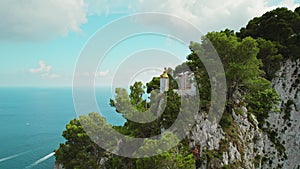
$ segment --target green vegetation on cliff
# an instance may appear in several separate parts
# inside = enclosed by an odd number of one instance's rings
[[[187,57],[187,61],[175,68],[174,74],[178,74],[186,70],[185,64],[194,74],[200,98],[200,112],[207,112],[211,104],[211,85],[206,68],[200,58],[210,59],[208,49],[210,42],[214,46],[224,66],[226,78],[227,101],[225,110],[219,124],[227,135],[227,141],[223,140],[220,151],[224,151],[228,146],[228,141],[239,144],[236,124],[233,124],[233,110],[241,104],[247,108],[249,113],[255,115],[258,121],[258,127],[266,131],[283,155],[285,150],[277,140],[274,131],[267,130],[266,120],[269,116],[269,112],[274,111],[279,99],[278,95],[271,86],[270,80],[274,78],[283,60],[289,58],[294,59],[300,57],[300,7],[293,11],[283,8],[278,8],[252,20],[236,34],[230,30],[209,33],[198,42],[191,42],[190,47],[191,53]],[[105,119],[96,113],[91,113],[87,116],[81,116],[80,120],[76,119],[71,120],[62,135],[67,141],[60,145],[59,149],[55,151],[56,161],[67,169],[72,168],[135,168],[139,169],[158,168],[194,168],[195,161],[189,146],[189,138],[184,139],[176,146],[167,151],[153,157],[137,158],[128,158],[115,155],[101,148],[91,140],[79,122],[82,118],[87,121],[98,121],[105,126]],[[130,92],[120,88],[116,89],[116,96],[114,100],[110,100],[110,105],[116,108],[117,112],[127,119],[125,126],[112,126],[115,130],[122,134],[133,137],[148,138],[163,133],[162,140],[166,142],[179,141],[175,135],[164,130],[170,128],[176,119],[180,109],[181,97],[171,89],[179,88],[172,76],[170,76],[170,89],[167,93],[165,109],[156,120],[146,123],[138,123],[126,118],[135,113],[146,119],[151,117],[141,114],[152,106],[157,107],[160,95],[154,91],[159,88],[159,78],[155,77],[145,86],[139,81],[130,87]],[[205,150],[200,159],[216,162],[222,158],[222,153],[217,150]],[[158,147],[158,142],[145,139],[144,146],[138,151],[161,151]],[[236,162],[222,167],[227,168],[243,167],[241,163]],[[257,155],[254,160],[256,167],[265,158]],[[151,93],[150,101],[143,99],[145,91]],[[121,145],[118,151],[130,151],[122,149]],[[154,112],[159,110],[151,110]]]

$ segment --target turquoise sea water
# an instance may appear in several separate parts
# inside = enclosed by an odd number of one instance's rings
[[[61,134],[68,122],[77,116],[74,109],[71,88],[12,88],[4,87],[0,89],[0,169],[20,169],[25,168],[48,169],[53,168],[55,159],[53,155],[53,150],[58,148],[59,143],[65,142]],[[101,112],[106,118],[109,123],[116,125],[121,125],[124,123],[124,119],[115,112],[114,109],[109,106],[109,98],[112,98],[111,90],[106,88],[100,88],[96,90],[97,102],[101,108]]]

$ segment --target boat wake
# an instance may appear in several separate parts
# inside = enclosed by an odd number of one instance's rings
[[[52,157],[55,153],[53,152],[49,154],[36,161],[27,167],[25,168],[31,168],[46,160]]]
[[[24,152],[13,155],[3,158],[0,159],[0,162],[3,162],[17,157],[28,152],[27,150],[26,152]]]

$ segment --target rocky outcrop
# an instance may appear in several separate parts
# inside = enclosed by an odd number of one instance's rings
[[[251,168],[260,167],[261,155],[262,157],[263,149],[262,131],[258,127],[258,123],[253,115],[249,113],[245,107],[241,106],[242,107],[236,107],[234,108],[230,126],[223,128],[218,124],[214,124],[207,120],[207,115],[204,113],[202,113],[196,117],[196,125],[194,129],[191,133],[191,137],[192,141],[191,146],[199,148],[199,159],[201,163],[201,169],[210,168],[219,168],[233,166],[237,168]]]
[[[190,134],[190,146],[199,149],[194,155],[197,160],[197,168],[204,169],[216,169],[220,168],[230,169],[228,168],[238,169],[242,168],[249,169],[261,168],[266,169],[273,168],[296,169],[300,169],[300,85],[300,60],[295,61],[287,60],[282,65],[282,67],[278,73],[276,78],[273,79],[272,84],[282,100],[278,106],[278,112],[270,112],[266,123],[263,128],[259,128],[258,122],[253,114],[247,110],[242,97],[236,92],[235,103],[231,114],[224,114],[220,123],[210,121],[206,112],[200,112],[195,116],[196,124]],[[61,165],[56,164],[54,168],[61,169]]]
[[[264,149],[266,156],[266,163],[264,163],[264,168],[288,168],[295,169],[300,168],[300,102],[300,61],[299,59],[295,61],[289,60],[283,63],[280,71],[278,72],[277,77],[273,79],[272,83],[277,92],[280,96],[281,100],[280,107],[279,105],[280,112],[275,112],[270,114],[267,124],[272,134],[276,136],[271,139],[275,139],[275,144],[273,140],[269,142],[270,138],[265,137],[265,141],[266,143]]]
[[[244,168],[248,169],[257,168],[281,168],[296,169],[300,168],[300,85],[300,60],[295,61],[287,60],[282,66],[276,77],[272,82],[273,86],[281,97],[281,102],[278,106],[278,112],[270,112],[269,117],[264,128],[259,128],[258,123],[254,115],[247,111],[246,107],[242,103],[243,99],[237,97],[235,106],[231,115],[225,116],[225,121],[230,124],[224,127],[219,124],[213,123],[208,120],[205,112],[201,112],[195,117],[196,121],[196,125],[191,133],[191,147],[197,147],[199,151],[197,159],[199,160],[198,167],[202,169],[217,168]]]
[[[207,119],[207,114],[203,113],[200,113],[195,117],[197,125],[193,128],[191,139],[193,140],[192,144],[193,146],[200,145],[201,145],[200,150],[206,149],[209,150],[218,149],[221,139],[224,139],[224,133],[219,125],[213,123]]]
[[[54,168],[55,169],[64,169],[62,165],[57,163],[55,163]]]

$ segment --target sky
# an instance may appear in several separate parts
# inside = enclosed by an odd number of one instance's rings
[[[203,34],[212,31],[219,31],[228,28],[237,31],[251,19],[277,7],[287,7],[293,11],[300,4],[300,0],[257,0],[253,1],[245,0],[151,0],[55,0],[0,0],[0,59],[0,86],[26,86],[49,87],[72,86],[75,74],[83,82],[92,78],[95,84],[100,86],[119,85],[127,85],[140,80],[145,82],[160,74],[164,67],[173,67],[183,62],[189,53],[188,44],[182,38],[178,38],[174,32],[185,33],[189,37],[188,26],[194,26]],[[145,12],[153,12],[169,15],[171,22],[152,25],[158,22],[146,17],[132,17]],[[93,60],[89,59],[89,54],[97,58]],[[158,29],[149,29],[149,27],[158,27]],[[196,36],[196,40],[200,41],[200,37]],[[183,22],[179,21],[175,18],[180,18]],[[79,69],[83,65],[86,69]],[[111,46],[105,48],[110,42]],[[126,34],[126,30],[132,33]],[[167,29],[172,29],[172,33]]]

